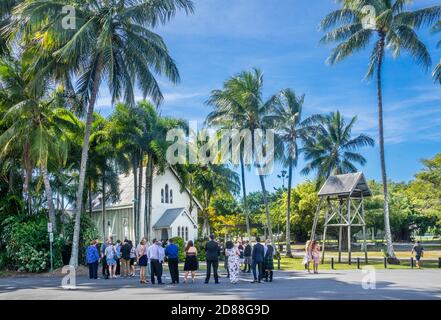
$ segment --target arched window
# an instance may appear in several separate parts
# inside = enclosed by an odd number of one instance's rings
[[[168,184],[166,184],[165,187],[165,203],[169,203],[169,191]]]
[[[179,225],[178,230],[178,237],[181,237],[181,228]]]
[[[161,189],[161,203],[164,203],[164,189]]]
[[[170,201],[171,205],[173,202],[173,193],[171,188],[170,190]]]
[[[188,241],[188,227],[185,227],[185,241]]]

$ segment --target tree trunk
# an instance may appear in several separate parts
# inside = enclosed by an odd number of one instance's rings
[[[145,211],[144,219],[145,223],[144,228],[144,232],[146,237],[150,242],[151,238],[151,220],[152,198],[152,191],[153,169],[153,159],[150,153],[148,156],[148,160],[146,168],[145,185],[145,204],[144,213]]]
[[[91,218],[92,216],[92,208],[93,210],[92,205],[92,185],[91,178],[89,177],[88,181],[89,183],[88,188],[88,192],[89,208],[89,214]]]
[[[102,175],[102,199],[101,203],[102,207],[102,215],[103,233],[103,244],[106,240],[106,210],[105,191],[106,184],[105,177],[105,170],[103,170]],[[111,236],[110,233],[109,236]]]
[[[381,74],[384,51],[385,39],[385,35],[380,33],[379,50],[378,60],[377,67],[377,87],[378,109],[379,131],[380,157],[382,180],[383,185],[384,203],[384,220],[385,234],[387,249],[387,254],[389,259],[393,262],[399,262],[396,257],[392,243],[392,238],[390,226],[389,211],[389,203],[386,168],[385,162],[384,139],[383,114],[382,89],[382,85]]]
[[[137,198],[138,182],[137,177],[138,179],[137,171],[137,167],[138,163],[136,153],[136,151],[133,155],[133,161],[132,165],[133,169],[134,189],[133,194],[134,199],[133,200],[133,226],[135,244],[139,242],[137,231],[136,233],[138,223],[137,218],[138,199]]]
[[[266,188],[265,186],[264,177],[263,175],[259,175],[259,177],[261,185],[263,195],[263,199],[265,207],[265,211],[267,219],[267,226],[269,237],[269,238],[273,244],[273,237],[271,219],[269,209],[269,205],[268,201]]]
[[[57,231],[57,226],[55,210],[53,200],[53,194],[48,175],[46,164],[42,164],[41,169],[42,172],[45,189],[47,199],[49,220],[52,224],[53,229],[56,233]]]
[[[242,187],[243,197],[243,204],[246,222],[246,224],[247,236],[250,237],[250,226],[249,215],[246,198],[247,195],[246,190],[245,177],[245,173],[244,162],[242,152],[240,156],[241,172]]]
[[[288,257],[292,257],[291,246],[290,228],[291,222],[291,212],[290,208],[291,200],[291,196],[292,176],[293,165],[292,161],[290,161],[288,171],[288,188],[287,193],[288,191],[287,198],[287,210],[286,231],[286,256]]]
[[[138,181],[137,200],[138,198],[137,214],[137,218],[138,222],[137,229],[139,239],[141,239],[141,231],[142,233],[141,226],[141,209],[142,209],[141,205],[142,201],[141,202],[142,197],[143,177],[143,153],[141,150],[140,155],[139,164],[139,168],[138,175],[139,173]]]
[[[98,58],[98,64],[95,71],[93,88],[91,93],[86,118],[86,124],[83,142],[80,168],[78,189],[77,193],[75,218],[75,222],[72,246],[72,250],[69,264],[76,268],[78,265],[78,255],[80,235],[81,217],[83,201],[84,184],[88,158],[89,142],[93,117],[94,108],[100,84],[101,70],[101,58]]]
[[[23,197],[26,203],[27,209],[27,213],[30,215],[32,211],[31,203],[30,188],[30,184],[32,180],[32,165],[30,155],[30,146],[28,141],[24,145],[24,152],[23,156],[25,172],[23,187]]]

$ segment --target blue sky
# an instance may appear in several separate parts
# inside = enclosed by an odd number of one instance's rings
[[[305,115],[340,110],[346,117],[359,116],[354,133],[366,133],[377,139],[376,87],[374,82],[363,80],[367,67],[369,51],[364,51],[333,67],[327,65],[325,61],[332,47],[317,44],[322,35],[318,30],[319,21],[329,12],[338,7],[333,0],[195,0],[196,13],[192,15],[179,14],[172,22],[156,30],[165,40],[181,74],[181,83],[175,86],[163,79],[159,79],[166,100],[160,107],[162,114],[190,120],[203,121],[210,108],[204,104],[211,90],[221,88],[224,80],[241,71],[256,67],[264,72],[264,93],[267,97],[283,88],[293,88],[297,93],[306,95],[304,110]],[[383,75],[384,89],[385,125],[387,167],[390,179],[397,181],[409,181],[421,167],[420,159],[431,157],[441,150],[441,86],[433,84],[430,74],[414,64],[404,53],[399,59],[394,60],[389,54],[386,58]],[[368,161],[365,167],[361,168],[369,179],[380,179],[378,147],[361,150]],[[441,58],[441,50],[434,46],[440,40],[441,34],[434,36],[423,30],[419,34],[430,50],[434,63]],[[102,90],[97,107],[102,114],[109,114],[111,108],[106,90]],[[258,179],[252,171],[247,175],[249,191],[261,190]],[[282,183],[275,175],[282,169],[278,165],[273,175],[267,177],[269,189]],[[412,7],[416,8],[439,4],[439,0],[420,0]],[[297,174],[304,164],[301,160],[295,175],[296,183],[307,178]]]

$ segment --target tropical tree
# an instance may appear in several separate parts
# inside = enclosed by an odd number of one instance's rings
[[[436,66],[432,74],[435,81],[437,81],[441,83],[441,58],[439,62]],[[433,32],[435,33],[439,33],[441,30],[441,20],[439,21],[438,21],[432,29]],[[441,46],[441,40],[437,43],[437,47],[440,48]]]
[[[347,125],[339,111],[326,115],[316,116],[315,121],[318,126],[315,135],[307,137],[304,141],[304,145],[302,149],[306,161],[306,165],[301,172],[306,175],[313,171],[317,173],[316,182],[316,189],[332,174],[340,174],[356,172],[357,170],[355,164],[364,165],[367,161],[362,155],[356,152],[361,147],[374,145],[374,140],[370,137],[364,134],[352,137],[352,131],[358,117],[352,117]]]
[[[263,84],[263,73],[257,69],[250,71],[244,71],[232,77],[225,82],[222,90],[216,90],[211,93],[211,96],[207,103],[214,106],[215,110],[207,116],[207,123],[224,123],[240,130],[247,129],[251,131],[252,157],[256,160],[256,147],[255,134],[258,129],[264,130],[271,121],[270,113],[272,100],[264,101],[262,96]],[[255,165],[258,172],[261,185],[267,220],[267,226],[270,239],[273,240],[271,220],[269,210],[268,196],[265,184],[265,175],[260,165],[255,161]],[[242,181],[244,181],[243,159],[241,159],[242,173]],[[245,150],[240,154],[244,157],[250,157]],[[244,187],[242,193],[246,196]],[[246,184],[242,183],[243,188]],[[248,212],[248,208],[244,209]]]
[[[201,203],[203,207],[202,218],[202,235],[206,237],[210,234],[209,210],[214,195],[221,192],[228,193],[235,195],[239,193],[240,187],[239,176],[225,165],[215,164],[209,164],[205,166],[199,166],[197,171],[194,174],[194,178],[193,182],[196,186],[194,189],[196,197],[201,200]]]
[[[298,97],[292,89],[283,89],[273,99],[273,104],[274,112],[273,119],[278,137],[280,138],[284,145],[284,153],[283,162],[288,168],[288,187],[287,194],[286,217],[286,256],[292,257],[290,232],[291,228],[291,193],[293,174],[293,168],[297,166],[298,155],[299,151],[298,145],[298,141],[307,137],[314,130],[314,124],[311,117],[303,121],[301,120],[302,114],[302,109],[304,101],[304,95]]]
[[[28,80],[25,76],[28,64],[12,60],[3,60],[0,67],[1,73],[0,78],[2,82],[9,85],[3,90],[9,90],[9,94],[4,102],[15,103],[6,110],[2,120],[7,125],[7,129],[0,137],[1,155],[6,155],[18,146],[23,146],[23,161],[27,170],[25,177],[25,190],[28,191],[33,169],[36,166],[40,168],[46,193],[49,219],[57,231],[57,224],[53,199],[53,194],[49,179],[48,167],[50,160],[55,161],[61,159],[60,163],[65,163],[67,158],[69,140],[66,134],[69,131],[75,131],[79,125],[75,115],[57,105],[56,92],[52,97],[46,94],[49,90],[48,83],[42,81],[38,92],[30,91],[26,86]]]
[[[15,12],[17,18],[10,26],[10,32],[25,31],[24,38],[31,38],[37,47],[41,47],[41,55],[47,56],[48,51],[52,54],[53,58],[61,64],[68,62],[68,68],[78,79],[78,92],[82,97],[83,105],[87,105],[86,122],[79,177],[73,244],[70,265],[78,266],[78,249],[83,195],[93,112],[101,82],[107,81],[113,102],[122,98],[129,104],[133,106],[135,98],[134,89],[136,83],[145,97],[150,96],[156,104],[162,101],[163,96],[152,72],[165,76],[175,83],[179,81],[179,73],[161,37],[148,29],[168,21],[174,16],[177,10],[183,9],[188,13],[193,11],[193,3],[189,0],[173,0],[153,1],[137,0],[128,2],[113,0],[103,2],[96,0],[81,2],[73,0],[60,2],[46,1],[34,1],[28,0],[17,6]],[[65,16],[62,9],[68,4],[75,9],[75,28],[64,28]]]
[[[381,75],[386,49],[390,50],[394,58],[398,57],[402,51],[408,52],[417,64],[421,65],[426,70],[431,66],[431,60],[430,55],[426,47],[416,34],[416,30],[422,27],[431,25],[441,17],[441,5],[410,11],[406,11],[406,4],[413,2],[408,0],[340,0],[341,8],[329,14],[321,21],[320,29],[327,32],[321,40],[322,43],[338,42],[337,47],[332,52],[327,61],[332,65],[338,63],[358,51],[365,48],[374,40],[374,46],[370,57],[368,71],[365,77],[370,78],[376,74],[378,108],[379,138],[380,159],[384,198],[384,210],[385,234],[387,245],[387,253],[390,260],[398,263],[393,249],[389,218],[387,177],[384,148],[383,102],[382,93],[382,79]]]

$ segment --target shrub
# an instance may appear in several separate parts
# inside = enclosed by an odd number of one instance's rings
[[[98,239],[99,234],[95,224],[88,215],[82,215],[81,219],[80,234],[79,253],[78,255],[80,264],[86,264],[85,251],[91,240]],[[75,220],[73,216],[66,224],[64,228],[65,233],[63,238],[64,242],[64,250],[68,249],[70,255],[71,248],[72,244]]]
[[[205,248],[207,242],[209,242],[205,239],[199,239],[195,241],[195,246],[197,250],[198,254],[198,257],[200,261],[205,261],[206,259],[206,255]]]
[[[178,254],[179,261],[181,261],[181,262],[185,260],[185,242],[183,238],[179,237],[174,237],[173,239],[172,237],[173,243],[177,245],[179,249]]]
[[[22,246],[16,255],[17,255],[17,259],[19,267],[18,269],[19,271],[34,272],[42,272],[46,270],[48,265],[48,260],[50,259],[49,254],[43,250],[38,251],[30,245],[26,244],[27,245]]]
[[[49,253],[50,249],[49,236],[47,232],[47,224],[48,220],[45,214],[40,214],[31,216],[22,215],[11,216],[3,220],[0,224],[0,251],[4,252],[0,258],[2,266],[13,269],[34,272],[38,272],[45,271],[50,264],[50,257]],[[53,252],[53,258],[54,268],[61,266],[61,239],[58,235],[54,235]]]

